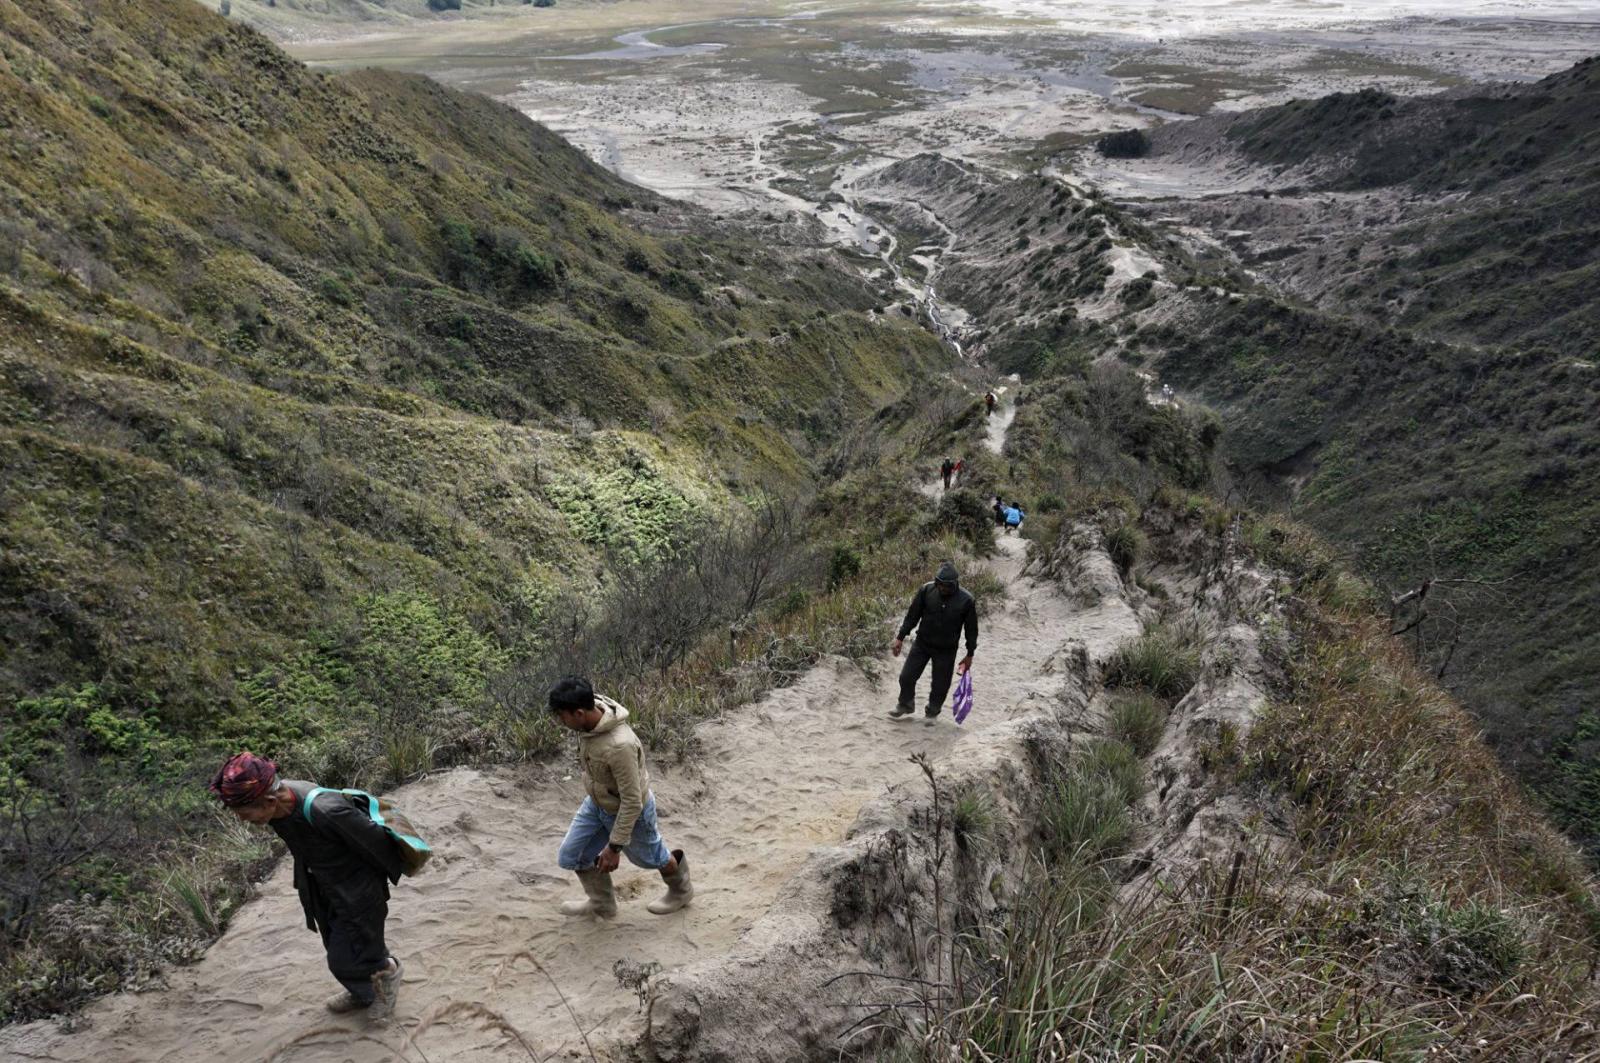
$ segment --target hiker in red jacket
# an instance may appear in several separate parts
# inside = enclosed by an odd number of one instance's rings
[[[268,826],[285,842],[294,860],[294,881],[310,928],[321,932],[329,969],[346,990],[326,1003],[334,1013],[363,1011],[370,1022],[386,1024],[394,1012],[401,975],[401,963],[387,951],[384,935],[390,884],[397,882],[405,867],[395,839],[346,795],[336,790],[323,791],[307,805],[306,799],[317,786],[309,782],[279,779],[274,762],[245,751],[227,760],[214,778],[209,788],[234,815],[248,823]]]

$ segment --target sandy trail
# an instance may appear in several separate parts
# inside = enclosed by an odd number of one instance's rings
[[[997,399],[996,413],[990,415],[987,420],[984,443],[987,449],[996,454],[1002,453],[1007,434],[1016,414],[1015,400],[1007,402],[1006,395],[1010,388],[1006,386],[998,386],[992,389]],[[1018,382],[1019,377],[1014,374],[1007,379],[1014,385]]]
[[[577,893],[575,880],[555,867],[555,851],[582,793],[570,764],[442,773],[401,789],[394,797],[424,829],[438,853],[428,871],[394,890],[389,927],[390,946],[406,965],[398,1024],[387,1030],[365,1030],[361,1019],[330,1017],[320,1005],[337,987],[326,974],[318,938],[303,925],[286,860],[198,964],[173,972],[167,989],[109,997],[87,1010],[85,1028],[69,1034],[46,1022],[0,1032],[0,1055],[7,1059],[193,1061],[295,1060],[299,1063],[587,1058],[578,1020],[600,1059],[638,1035],[643,1023],[638,1000],[613,977],[615,962],[659,963],[665,971],[726,952],[765,911],[814,847],[841,842],[863,805],[890,787],[922,784],[910,753],[950,759],[980,731],[1037,709],[1060,689],[1059,658],[1067,642],[1080,641],[1098,656],[1137,625],[1120,599],[1077,611],[1056,588],[1023,575],[1025,541],[1003,537],[989,566],[1008,587],[1007,600],[987,603],[975,669],[976,707],[965,725],[890,720],[897,664],[885,654],[870,674],[842,659],[826,659],[795,684],[698,729],[704,751],[692,770],[660,769],[653,780],[668,845],[687,849],[698,891],[694,905],[670,917],[652,916],[642,903],[661,889],[658,875],[625,866],[616,878],[622,912],[611,923],[564,919],[554,906]],[[509,1026],[538,1054],[522,1048]]]
[[[995,455],[1002,452],[1007,434],[1016,414],[1015,399],[1007,403],[1006,395],[1021,379],[1016,373],[1006,378],[1011,385],[998,385],[992,389],[998,400],[996,412],[987,416],[983,446]],[[935,463],[935,474],[932,480],[918,482],[918,489],[923,495],[937,502],[944,491]],[[958,475],[952,479],[952,487],[961,486],[961,477]]]

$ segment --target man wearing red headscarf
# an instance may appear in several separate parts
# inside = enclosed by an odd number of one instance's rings
[[[316,786],[310,782],[279,779],[274,762],[245,751],[230,758],[215,775],[209,789],[243,822],[269,826],[285,842],[294,860],[294,880],[310,928],[321,932],[330,971],[346,989],[326,1005],[336,1013],[363,1011],[370,1020],[383,1024],[392,1016],[401,977],[401,963],[388,952],[383,938],[390,884],[399,879],[403,866],[395,840],[348,796],[333,790],[318,794],[307,809],[306,798]]]

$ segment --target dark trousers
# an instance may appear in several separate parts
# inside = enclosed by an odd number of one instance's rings
[[[375,995],[371,976],[386,966],[389,956],[384,939],[384,929],[387,913],[387,891],[380,877],[376,889],[361,889],[359,903],[350,903],[354,898],[318,898],[316,922],[325,946],[328,968],[337,980],[359,1001],[371,1004]]]
[[[928,664],[932,663],[931,685],[926,712],[929,716],[938,715],[951,687],[958,647],[946,649],[931,649],[916,641],[910,649],[899,677],[900,688],[899,705],[909,708],[914,707],[916,686]]]

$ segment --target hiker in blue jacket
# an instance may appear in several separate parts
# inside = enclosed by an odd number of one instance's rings
[[[952,562],[946,560],[938,570],[935,580],[922,586],[913,598],[903,623],[892,646],[892,654],[899,657],[906,639],[915,628],[918,633],[901,671],[899,699],[889,718],[898,720],[910,716],[914,710],[916,684],[930,662],[934,666],[924,723],[931,726],[939,715],[951,685],[953,673],[965,674],[971,666],[978,639],[977,606],[972,594],[959,586],[959,573]],[[955,656],[964,632],[967,655],[958,663]]]
[[[348,796],[336,790],[327,790],[306,801],[316,786],[309,782],[280,779],[274,762],[245,751],[229,759],[214,778],[209,788],[233,814],[247,823],[269,826],[285,842],[294,860],[294,881],[310,928],[321,932],[329,969],[346,990],[326,1003],[334,1013],[364,1011],[369,1021],[384,1025],[393,1014],[401,978],[401,963],[388,952],[384,938],[390,884],[398,881],[405,866],[396,840]]]
[[[1010,534],[1020,529],[1025,519],[1025,514],[1019,506],[1014,504],[1005,509],[1004,513],[1005,533]]]

